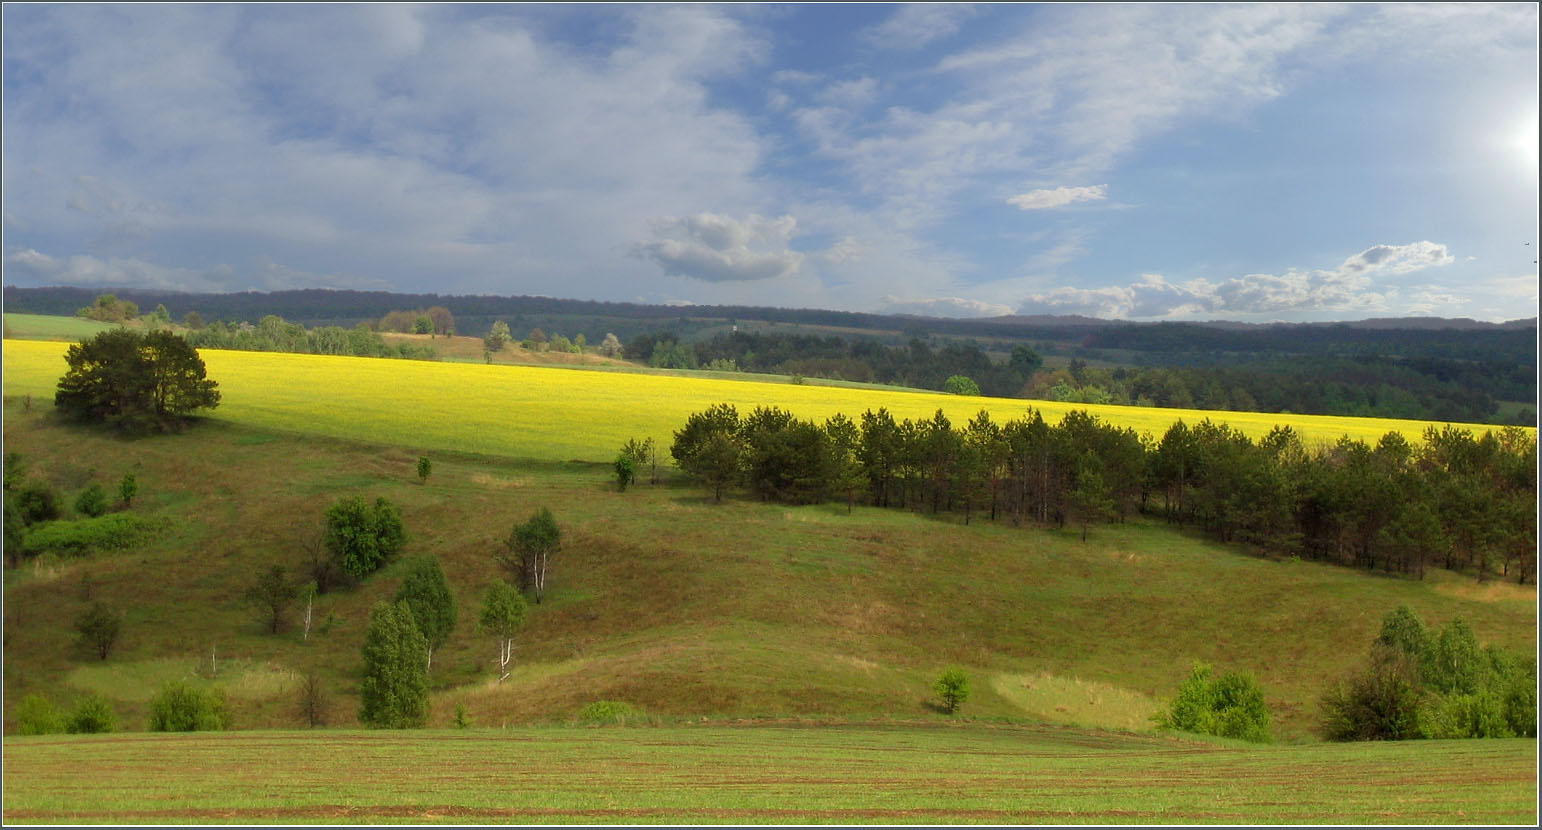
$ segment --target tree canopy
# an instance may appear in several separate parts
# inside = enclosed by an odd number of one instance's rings
[[[55,407],[82,420],[96,421],[127,429],[172,429],[200,408],[215,408],[221,399],[216,382],[207,378],[205,365],[192,346],[182,338],[165,330],[143,334],[122,328],[107,330],[68,348],[65,358],[70,368],[60,380],[55,398]]]

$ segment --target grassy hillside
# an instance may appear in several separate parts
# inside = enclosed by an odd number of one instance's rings
[[[641,729],[482,729],[408,733],[356,732],[19,738],[5,741],[5,823],[263,823],[894,824],[1535,824],[1536,816],[1535,740],[1253,747],[1025,726],[820,725],[804,723],[744,727],[720,725]]]
[[[626,438],[653,437],[666,451],[672,435],[690,413],[727,400],[746,413],[755,406],[782,406],[801,416],[822,419],[840,411],[854,418],[869,408],[887,407],[897,418],[924,418],[941,408],[959,425],[986,407],[998,422],[1022,415],[1031,404],[1053,422],[1072,409],[1086,409],[1111,422],[1160,436],[1176,420],[1221,419],[1257,439],[1281,422],[1293,425],[1308,443],[1331,442],[1346,434],[1373,442],[1388,431],[1399,430],[1417,443],[1427,423],[1394,420],[1105,406],[954,396],[941,394],[548,368],[207,350],[202,354],[224,397],[214,419],[265,429],[353,438],[417,450],[468,451],[541,460],[609,462]],[[64,369],[64,344],[12,340],[4,345],[5,394],[49,401]]]
[[[72,317],[10,313],[3,314],[6,338],[37,340],[52,340],[77,341],[118,325]],[[7,341],[6,349],[11,345]]]
[[[300,571],[326,505],[343,495],[384,496],[402,505],[410,539],[405,553],[439,555],[460,601],[460,625],[435,658],[433,723],[444,726],[458,703],[485,725],[565,719],[594,699],[624,700],[662,717],[787,715],[932,718],[930,682],[947,663],[961,664],[974,676],[976,692],[965,713],[1136,729],[1197,659],[1257,674],[1287,739],[1311,733],[1322,688],[1361,659],[1385,612],[1405,602],[1434,624],[1463,615],[1484,640],[1531,651],[1535,646],[1536,594],[1530,586],[1476,585],[1439,572],[1418,583],[1298,561],[1261,561],[1145,521],[1095,530],[1090,537],[977,522],[967,527],[897,511],[827,506],[791,508],[743,500],[715,506],[695,487],[664,484],[615,493],[604,466],[434,451],[433,477],[419,486],[413,467],[423,441],[403,447],[268,430],[268,422],[345,433],[314,400],[301,418],[297,390],[276,401],[241,401],[257,380],[230,370],[254,354],[212,354],[211,371],[225,379],[228,411],[183,433],[134,441],[54,423],[45,404],[26,407],[12,392],[12,344],[6,344],[5,448],[24,454],[36,475],[62,486],[68,500],[94,480],[112,488],[125,472],[135,472],[141,492],[132,512],[161,523],[160,535],[134,549],[82,559],[43,559],[5,575],[5,707],[33,691],[67,700],[91,689],[110,696],[130,728],[141,728],[153,688],[179,676],[225,687],[237,727],[293,725],[296,673],[318,670],[332,696],[334,723],[350,724],[356,712],[360,646],[370,604],[394,594],[402,568],[390,566],[353,592],[326,595],[318,602],[316,631],[266,635],[241,592],[271,563]],[[521,638],[514,677],[493,684],[494,644],[473,626],[481,592],[499,572],[491,556],[512,527],[543,505],[555,511],[566,542],[552,565],[551,591]],[[126,612],[123,642],[108,661],[94,661],[71,648],[72,624],[90,596]],[[436,410],[429,396],[406,410],[421,429],[482,449],[482,433]],[[504,446],[529,447],[532,415],[507,407]],[[377,387],[380,417],[388,424],[396,392],[410,384]],[[415,368],[422,363],[358,360],[359,385],[378,367]],[[636,378],[550,370],[545,378]],[[510,369],[428,365],[437,370],[479,369],[491,379]],[[309,359],[289,358],[294,376],[304,380]]]

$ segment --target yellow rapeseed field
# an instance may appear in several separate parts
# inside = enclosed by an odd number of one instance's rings
[[[959,428],[983,408],[999,423],[1023,415],[1031,405],[1052,422],[1074,409],[1084,409],[1109,422],[1159,436],[1178,418],[1193,423],[1206,418],[1230,424],[1256,439],[1278,424],[1291,424],[1310,446],[1347,435],[1373,442],[1389,431],[1399,431],[1417,444],[1428,422],[1381,419],[1106,406],[764,382],[664,376],[528,366],[506,366],[345,357],[206,350],[201,353],[223,396],[214,417],[251,427],[316,434],[396,445],[415,451],[450,450],[549,460],[610,461],[625,439],[652,437],[661,446],[663,462],[673,435],[689,414],[720,402],[733,403],[744,415],[757,406],[781,406],[801,417],[820,420],[839,412],[858,420],[864,410],[886,407],[897,419],[930,417],[940,407]],[[65,343],[6,339],[3,350],[4,394],[50,402],[59,377],[65,372]],[[1465,425],[1479,434],[1491,426]]]

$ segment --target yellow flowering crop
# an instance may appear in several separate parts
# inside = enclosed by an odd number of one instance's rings
[[[1175,420],[1225,422],[1256,439],[1281,423],[1295,427],[1309,447],[1347,435],[1373,442],[1389,431],[1398,431],[1417,444],[1428,422],[1364,418],[1092,405],[838,387],[534,367],[231,351],[203,350],[209,377],[218,382],[223,401],[212,417],[251,427],[309,433],[401,446],[416,451],[438,449],[550,460],[610,461],[625,439],[653,437],[667,459],[668,445],[689,414],[721,402],[732,403],[744,415],[757,406],[779,406],[818,422],[838,412],[858,421],[865,410],[886,407],[897,419],[929,417],[940,407],[958,428],[983,408],[999,423],[1021,416],[1032,406],[1053,423],[1072,409],[1084,409],[1113,424],[1160,437]],[[50,400],[65,369],[65,343],[5,340],[3,357],[4,393]],[[1479,435],[1491,426],[1465,425]]]

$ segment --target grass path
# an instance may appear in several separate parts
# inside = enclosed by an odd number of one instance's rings
[[[1535,824],[1536,814],[1535,740],[1255,747],[1052,727],[895,724],[538,728],[419,732],[276,732],[182,735],[88,736],[6,739],[5,823],[665,823],[1456,824]]]

